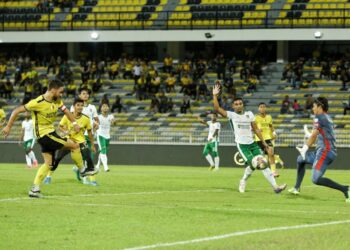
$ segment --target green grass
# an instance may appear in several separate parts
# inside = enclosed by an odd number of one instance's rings
[[[350,204],[345,204],[343,196],[340,192],[313,185],[310,180],[310,170],[308,170],[303,184],[302,193],[298,198],[285,192],[279,195],[275,194],[260,172],[254,173],[248,184],[246,193],[240,194],[237,190],[239,180],[244,169],[224,168],[217,172],[210,172],[205,168],[191,167],[111,166],[111,172],[98,174],[97,178],[100,185],[96,187],[83,185],[75,181],[71,166],[62,165],[54,175],[52,185],[42,185],[43,199],[28,199],[27,193],[36,171],[17,164],[0,164],[0,249],[120,249],[198,239],[245,231],[350,220]],[[343,224],[317,226],[310,228],[301,228],[248,234],[165,247],[171,249],[330,249],[350,249],[350,223]],[[350,172],[330,170],[325,175],[341,183],[350,183]],[[295,170],[281,170],[278,183],[286,182],[292,187],[295,179]]]

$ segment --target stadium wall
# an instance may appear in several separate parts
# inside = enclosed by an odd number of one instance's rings
[[[158,145],[112,144],[110,148],[109,159],[109,164],[114,165],[160,165],[183,166],[208,166],[208,164],[202,155],[203,146],[177,145]],[[1,155],[0,162],[5,163],[23,163],[25,166],[25,157],[23,149],[16,143],[2,143],[0,147],[1,151]],[[233,156],[237,151],[234,146],[219,146],[220,161],[220,165],[226,167],[231,167],[237,165],[234,163]],[[293,148],[284,148],[276,148],[276,152],[281,156],[285,163],[285,168],[296,168],[296,159],[298,155],[297,151]],[[347,155],[349,152],[349,148],[340,148],[338,151],[338,156],[330,168],[335,169],[349,169],[349,159]],[[40,153],[40,148],[37,143],[34,148],[40,164],[43,161]],[[71,163],[70,157],[66,157],[63,163]]]

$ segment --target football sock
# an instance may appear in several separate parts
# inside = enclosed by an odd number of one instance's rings
[[[253,171],[248,165],[245,169],[244,176],[243,174],[242,180],[246,181],[251,175],[253,172]]]
[[[274,172],[276,171],[276,165],[274,164],[270,164],[271,171]]]
[[[29,156],[32,161],[36,161],[36,159],[35,155],[33,151],[30,151],[28,155],[29,155]]]
[[[101,161],[101,157],[100,159],[101,153],[98,157],[98,161],[95,167],[97,169],[101,168],[100,167]]]
[[[26,162],[27,166],[32,167],[32,165],[31,158],[26,154],[25,158],[26,156]]]
[[[268,168],[264,169],[263,168],[262,172],[264,176],[272,186],[274,189],[278,187],[277,182],[276,184],[275,178],[274,178],[272,173],[270,169]]]
[[[218,156],[214,158],[215,168],[219,168],[219,164],[220,160]]]
[[[211,165],[209,166],[214,166],[214,163],[212,158],[210,154],[206,155],[205,157],[209,163]]]
[[[107,161],[108,163],[107,155],[105,154],[100,154],[100,158],[102,163],[104,167],[104,170],[107,170],[108,168]]]
[[[295,187],[295,189],[299,190],[305,174],[305,163],[298,163],[297,176]]]
[[[44,163],[38,170],[36,174],[36,176],[34,180],[34,185],[36,186],[40,186],[41,183],[47,175],[50,170],[49,166]]]
[[[317,181],[316,185],[320,185],[335,189],[340,191],[344,193],[346,193],[348,191],[348,187],[346,186],[341,185],[328,178],[322,177],[320,177]]]

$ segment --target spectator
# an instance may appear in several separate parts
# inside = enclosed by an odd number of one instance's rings
[[[142,73],[143,73],[143,70],[141,65],[140,62],[137,62],[135,66],[133,68],[133,74],[135,85],[136,87],[138,79],[140,78]]]
[[[347,111],[350,110],[350,95],[348,101],[344,101],[343,103],[344,107],[344,111],[343,114],[346,115],[347,115]]]
[[[180,108],[180,112],[184,114],[188,113],[187,112],[187,110],[191,113],[192,113],[191,108],[190,100],[189,96],[186,96],[186,94],[183,98],[183,100]]]
[[[303,111],[303,110],[298,102],[297,98],[296,100],[295,98],[292,106],[295,116],[296,115],[302,115]]]
[[[150,110],[151,113],[158,113],[159,109],[159,101],[155,95],[152,95],[151,99]]]
[[[176,78],[175,78],[173,73],[170,73],[170,74],[165,81],[166,86],[165,89],[166,87],[166,92],[169,93],[171,92],[175,92],[175,88]]]
[[[236,58],[234,55],[231,60],[230,59],[228,66],[229,64],[229,70],[231,74],[235,74],[236,72],[237,65]]]
[[[56,74],[56,70],[57,64],[56,60],[54,56],[51,56],[47,69],[47,76],[50,72],[50,69],[52,69],[52,73],[55,74]]]
[[[226,78],[226,60],[224,56],[224,54],[220,53],[222,54],[218,55],[216,59],[215,58],[216,68],[217,78],[221,80]]]
[[[257,91],[257,85],[259,82],[259,81],[255,75],[250,75],[249,79],[248,77],[248,82],[247,93],[252,93],[256,91]]]
[[[115,101],[112,106],[111,112],[113,113],[116,108],[117,110],[118,111],[116,112],[121,113],[122,110],[125,110],[124,105],[123,107],[122,101],[119,95],[116,95],[116,97]]]
[[[131,61],[129,60],[127,60],[124,66],[124,70],[123,79],[131,79],[133,76],[133,71],[132,73],[133,67],[133,65]]]
[[[113,61],[110,66],[109,73],[109,77],[112,81],[113,80],[117,77],[118,77],[119,73],[119,71],[118,71],[120,66],[119,63],[118,63],[115,61]]]
[[[281,114],[285,114],[290,113],[291,103],[289,99],[289,97],[287,94],[282,102],[281,108],[280,111]]]
[[[0,79],[4,79],[6,75],[7,70],[7,66],[6,61],[5,63],[4,61],[0,63]]]
[[[180,81],[181,86],[180,93],[184,93],[185,95],[189,94],[189,87],[192,82],[192,79],[187,75],[189,74],[184,74]]]
[[[169,98],[167,105],[168,105],[167,112],[172,112],[174,107],[174,104],[172,98]]]
[[[344,67],[342,67],[340,74],[340,79],[342,82],[342,88],[339,89],[342,91],[346,91],[348,90],[347,85],[347,84],[349,81],[349,77],[347,69]]]
[[[159,112],[162,113],[166,113],[168,109],[168,102],[167,98],[164,93],[165,92],[160,92],[159,97]]]
[[[324,76],[327,79],[331,78],[330,77],[330,68],[328,60],[327,62],[322,62],[322,66],[320,74],[319,78],[320,77],[322,80]]]
[[[224,83],[225,84],[223,84],[225,88],[227,93],[233,92],[232,91],[232,89],[234,85],[233,83],[233,79],[230,75],[229,77],[225,78]]]
[[[201,95],[202,97],[203,95],[204,101],[207,101],[207,97],[210,96],[209,89],[208,91],[207,83],[204,79],[200,79],[199,82],[197,98],[197,100],[199,100]]]
[[[173,70],[173,59],[170,55],[166,55],[163,61],[163,71],[166,73],[171,73]]]
[[[140,100],[142,100],[146,99],[147,95],[146,93],[147,89],[146,80],[144,76],[145,75],[140,75],[142,76],[138,79],[136,89],[136,98]]]
[[[312,107],[313,107],[314,99],[312,96],[312,94],[308,94],[306,97],[304,109],[304,112],[310,114]]]

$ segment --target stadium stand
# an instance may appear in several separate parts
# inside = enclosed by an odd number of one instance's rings
[[[40,66],[32,68],[24,63],[30,59],[22,59],[21,76],[18,76],[18,64],[13,61],[7,62],[7,68],[4,77],[10,79],[14,86],[13,99],[9,98],[1,92],[1,96],[9,100],[4,102],[7,114],[26,97],[28,93],[32,94],[42,90],[47,83],[46,74],[50,80],[55,76],[65,81],[67,89],[72,91],[72,97],[80,87],[87,87],[92,90],[94,104],[98,106],[101,98],[108,98],[112,108],[116,96],[121,98],[122,108],[113,110],[118,122],[112,131],[114,141],[123,142],[143,142],[202,143],[206,135],[206,131],[197,120],[197,116],[206,116],[212,109],[210,92],[213,85],[219,76],[216,71],[218,58],[210,61],[200,60],[193,62],[185,61],[173,65],[173,71],[177,79],[174,90],[167,91],[166,80],[170,75],[163,67],[163,63],[159,62],[141,63],[150,78],[148,87],[141,90],[145,92],[140,96],[141,77],[137,81],[137,86],[133,76],[125,73],[137,63],[134,59],[105,62],[66,62],[60,59],[56,59],[56,69],[54,74],[45,67]],[[278,145],[283,146],[294,146],[303,140],[302,135],[303,125],[311,122],[310,111],[303,109],[307,94],[312,93],[313,97],[321,95],[329,98],[332,107],[330,112],[337,126],[336,130],[340,146],[348,144],[345,137],[349,132],[350,115],[343,115],[344,107],[344,100],[349,100],[349,94],[341,91],[344,87],[339,74],[336,79],[332,80],[330,75],[320,77],[322,66],[314,66],[310,63],[303,60],[287,65],[273,63],[266,66],[264,72],[254,73],[260,80],[247,76],[246,71],[253,71],[255,62],[237,60],[234,67],[228,62],[225,67],[226,76],[222,82],[224,89],[221,103],[226,109],[230,109],[229,103],[235,95],[244,96],[248,109],[256,111],[259,102],[264,102],[268,104],[269,110],[273,117],[279,138]],[[190,73],[191,78],[195,73],[199,62],[205,63],[207,69],[201,78],[194,80],[195,86],[194,94],[181,83],[183,75]],[[294,87],[284,72],[292,65],[298,65],[301,70],[301,79],[297,80]],[[281,113],[281,106],[287,94],[292,102],[297,98],[303,110],[297,113],[292,110],[292,103],[285,112]],[[223,121],[224,125],[222,143],[233,143],[227,123]],[[199,96],[199,87],[202,80],[206,83],[207,90],[205,95]],[[160,84],[155,92],[152,86],[153,80],[160,77]],[[182,108],[183,102],[190,100],[190,107],[183,112]],[[68,106],[73,102],[68,92],[65,101]],[[113,75],[111,71],[115,64],[119,64],[117,68],[118,73]],[[15,133],[8,140],[17,140],[19,135]],[[255,79],[255,87],[249,91],[252,79]],[[167,103],[171,97],[173,104],[170,109]],[[193,65],[193,69],[187,72],[187,65]],[[235,91],[229,83],[230,75]],[[0,89],[4,89],[4,79]],[[36,84],[37,80],[41,83],[41,87]],[[301,86],[306,80],[308,85]],[[166,103],[162,110],[163,99]],[[34,82],[27,79],[35,79]]]
[[[8,1],[0,3],[0,27],[3,31],[10,30],[81,30],[88,29],[111,30],[158,29],[201,29],[205,28],[212,29],[271,28],[312,27],[347,27],[350,23],[350,4],[347,0],[325,1],[319,1],[289,0],[285,1],[265,0],[243,0],[235,1],[227,0],[223,1],[205,0],[182,0],[178,1],[158,0],[124,0],[120,1],[104,0],[85,0],[73,1],[68,5],[62,5],[44,4],[40,1],[34,0]]]

